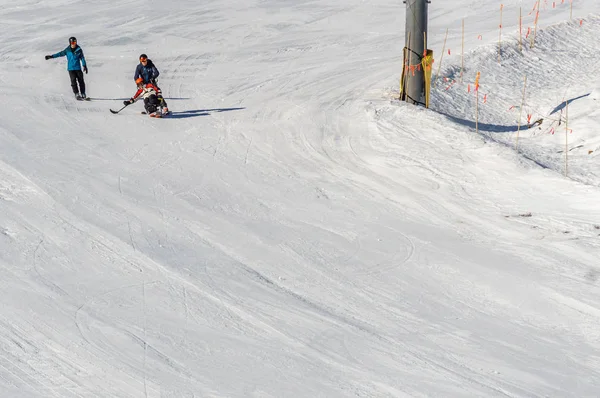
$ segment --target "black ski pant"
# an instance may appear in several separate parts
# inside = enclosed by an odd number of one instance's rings
[[[144,99],[144,106],[147,113],[150,114],[156,112],[158,108],[160,105],[158,97],[153,94],[148,97]]]
[[[166,108],[167,106],[167,104],[162,95],[162,91],[158,85],[156,79],[152,79],[150,82],[155,85],[158,89],[159,90],[158,97],[158,98],[160,105],[161,106]]]
[[[160,102],[160,106],[167,108],[168,108],[167,105],[166,101],[165,101],[163,96],[161,95],[163,94],[159,94],[158,98]]]
[[[80,70],[68,70],[69,73],[71,84],[72,89],[74,94],[85,94],[86,92],[85,84],[84,79],[83,72]],[[79,88],[78,90],[77,83],[79,83]]]

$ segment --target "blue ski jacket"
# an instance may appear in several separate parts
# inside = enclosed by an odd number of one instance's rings
[[[145,84],[150,83],[154,83],[155,80],[160,74],[158,70],[149,58],[146,67],[141,63],[137,65],[135,72],[134,79],[135,80],[142,76]]]
[[[67,64],[67,70],[82,70],[81,66],[86,66],[86,61],[82,49],[77,45],[74,49],[69,46],[64,50],[52,55],[52,58],[56,58],[66,56],[68,61]]]

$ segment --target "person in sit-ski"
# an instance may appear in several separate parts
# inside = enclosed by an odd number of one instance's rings
[[[88,73],[88,70],[82,48],[77,43],[77,39],[74,37],[69,37],[69,46],[62,51],[52,55],[46,55],[45,60],[66,56],[67,58],[67,69],[69,73],[72,90],[77,100],[86,100],[86,89],[83,74],[83,72]]]
[[[123,102],[125,106],[132,104],[137,101],[141,97],[144,101],[144,105],[146,113],[152,117],[161,117],[164,113],[159,111],[160,103],[158,96],[159,89],[152,83],[146,83],[145,85],[142,77],[136,79],[136,84],[138,88],[137,92],[130,99]]]
[[[162,95],[162,92],[157,83],[157,79],[160,73],[152,61],[148,58],[146,54],[141,54],[139,58],[140,62],[137,66],[135,71],[134,78],[137,81],[138,78],[142,78],[144,84],[150,83],[154,85],[158,90],[157,97],[161,106],[163,115],[169,113],[168,109],[167,104]]]

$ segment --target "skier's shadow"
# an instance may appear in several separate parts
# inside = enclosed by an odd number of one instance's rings
[[[243,107],[238,107],[234,108],[226,108],[204,109],[193,110],[179,111],[171,111],[171,114],[167,117],[171,118],[179,119],[195,117],[203,116],[207,116],[213,113],[241,110],[246,109]]]
[[[90,100],[97,101],[121,101],[131,99],[129,98],[104,98],[94,97],[90,97]],[[167,100],[188,100],[191,98],[180,97],[182,98],[176,97],[164,97],[166,101]]]

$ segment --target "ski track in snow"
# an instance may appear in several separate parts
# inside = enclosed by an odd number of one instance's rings
[[[3,304],[0,313],[0,396],[23,397],[342,397],[493,396],[502,397],[595,396],[600,387],[600,305],[598,260],[600,253],[598,100],[600,87],[593,53],[600,28],[600,5],[591,0],[575,1],[573,22],[566,5],[543,6],[535,47],[519,51],[516,39],[519,1],[506,1],[501,63],[497,60],[498,5],[467,0],[430,6],[429,47],[440,53],[447,27],[449,35],[439,82],[433,87],[430,111],[395,101],[402,60],[404,5],[396,3],[269,1],[251,3],[180,0],[152,5],[139,1],[39,1],[5,4],[0,11],[1,92],[0,127],[0,264]],[[173,115],[160,121],[141,116],[139,102],[115,115],[108,113],[134,93],[133,72],[141,52],[146,52],[162,72],[159,81]],[[85,77],[91,102],[73,101],[63,58],[45,61],[43,55],[63,50],[70,35],[77,36],[91,70]],[[522,113],[545,118],[540,128],[522,129],[516,146],[517,106],[522,96],[523,70],[528,74],[527,99]],[[481,71],[481,91],[489,97],[480,107],[480,132],[474,132],[474,95],[466,90]],[[447,90],[443,77],[456,79],[460,72],[460,20],[467,22],[464,81]],[[564,178],[564,124],[558,125],[566,99],[569,103],[569,176]],[[532,17],[524,8],[524,27],[532,26]]]

